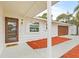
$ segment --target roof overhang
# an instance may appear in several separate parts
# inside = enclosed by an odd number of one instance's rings
[[[73,26],[73,24],[66,23],[57,21],[56,20],[52,20],[52,24],[53,24],[61,26]],[[32,18],[35,19],[42,21],[47,22],[47,19],[39,18]],[[31,17],[30,16],[30,18],[31,18]]]
[[[30,16],[28,17],[33,17],[45,10],[47,9],[47,2],[45,1],[1,1],[0,4],[2,4],[4,9],[4,15],[6,16],[10,14],[11,15],[12,14],[18,16],[16,15],[23,17]],[[52,5],[56,4],[58,1],[52,1]]]

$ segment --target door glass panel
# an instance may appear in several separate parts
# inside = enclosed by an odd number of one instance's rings
[[[8,22],[8,40],[16,40],[16,22]]]

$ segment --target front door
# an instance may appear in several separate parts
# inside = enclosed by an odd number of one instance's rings
[[[18,42],[18,19],[17,18],[5,17],[5,43],[7,43]]]

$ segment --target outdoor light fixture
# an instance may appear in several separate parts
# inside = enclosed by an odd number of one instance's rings
[[[21,19],[21,24],[23,24],[23,19]]]

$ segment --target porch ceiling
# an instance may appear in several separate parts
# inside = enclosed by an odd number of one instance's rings
[[[39,13],[43,11],[47,8],[47,2],[45,1],[4,1],[0,2],[1,3],[2,3],[4,9],[4,13],[5,15],[9,14],[13,14],[25,17],[26,16],[34,17],[35,16]],[[52,4],[53,6],[56,2],[57,4],[57,1],[53,1]]]

